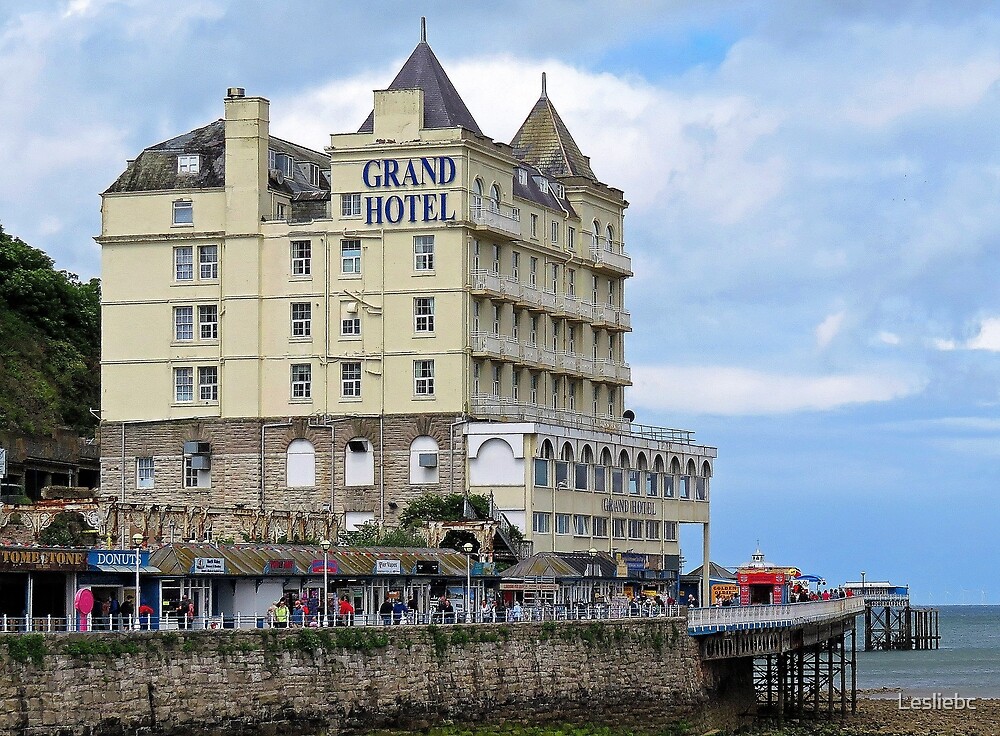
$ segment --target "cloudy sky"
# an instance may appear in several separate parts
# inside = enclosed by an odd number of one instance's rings
[[[641,422],[696,430],[698,440],[720,448],[713,493],[713,559],[727,565],[747,560],[758,540],[770,559],[841,581],[860,577],[912,584],[916,598],[929,603],[1000,602],[997,567],[1000,530],[1000,292],[994,284],[1000,269],[1000,5],[983,2],[620,2],[588,1],[491,3],[153,2],[98,0],[39,0],[0,6],[0,147],[6,158],[0,189],[0,224],[83,277],[99,276],[99,195],[142,148],[221,117],[225,88],[236,85],[270,99],[274,134],[319,149],[331,133],[356,129],[372,106],[372,89],[386,86],[418,40],[420,14],[427,15],[429,41],[485,133],[509,141],[539,93],[541,71],[547,71],[549,95],[602,180],[625,190],[629,202],[626,237],[636,273],[627,295],[635,329],[627,344],[635,383],[628,400]],[[689,536],[689,557],[700,554]]]

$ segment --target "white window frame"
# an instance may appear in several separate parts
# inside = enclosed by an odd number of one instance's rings
[[[435,388],[434,384],[435,376],[435,361],[432,359],[413,360],[414,390],[415,396],[422,397],[433,397],[435,394]]]
[[[435,331],[435,297],[414,297],[413,301],[414,325],[414,331],[418,334],[433,334]]]
[[[177,226],[193,226],[193,201],[189,199],[183,200],[176,200],[172,202],[172,225]]]
[[[608,517],[600,516],[595,516],[593,519],[593,536],[597,538],[608,538],[609,528],[609,521]]]
[[[175,306],[173,309],[174,321],[174,341],[190,341],[194,340],[194,310],[193,306]]]
[[[515,281],[519,281],[519,273],[520,253],[517,251],[511,251],[511,278]]]
[[[290,396],[292,401],[304,401],[311,400],[311,363],[304,363],[300,364],[292,364],[290,368]]]
[[[341,397],[347,399],[360,399],[362,395],[362,363],[359,361],[343,361],[341,364]]]
[[[538,214],[532,213],[530,217],[530,229],[531,237],[537,238],[538,220]]]
[[[341,274],[345,276],[359,276],[362,272],[362,244],[360,239],[345,239],[340,241],[341,245]]]
[[[590,516],[583,514],[573,514],[573,530],[575,536],[588,537],[590,536]]]
[[[211,244],[198,246],[199,262],[199,278],[202,280],[214,280],[218,279],[218,271],[219,267],[218,254],[218,245]]]
[[[550,242],[554,245],[558,244],[559,238],[559,222],[553,219],[550,224]]]
[[[173,248],[174,260],[174,281],[194,281],[194,270],[193,266],[194,250],[192,246],[178,246]]]
[[[341,337],[357,338],[361,336],[361,320],[359,315],[348,317],[342,317],[341,322]]]
[[[571,534],[573,529],[572,520],[572,515],[568,513],[555,513],[555,534],[560,535],[567,535]]]
[[[434,262],[434,248],[435,244],[434,240],[435,236],[431,235],[415,235],[413,238],[414,262],[414,270],[426,272],[433,271],[435,267]]]
[[[191,367],[175,367],[173,370],[174,382],[174,403],[191,403],[194,399],[194,369]]]
[[[532,532],[539,534],[551,534],[551,514],[548,512],[536,512],[538,511],[532,513]]]
[[[193,456],[184,456],[183,461],[184,488],[211,488],[211,470],[197,470],[193,468]]]
[[[208,402],[217,402],[219,398],[219,372],[217,366],[198,366],[198,391],[199,401]]]
[[[198,305],[198,312],[199,340],[218,340],[218,306],[214,304],[208,305]]]
[[[311,240],[292,240],[290,244],[291,276],[295,277],[311,277]]]
[[[177,157],[177,174],[195,174],[199,173],[201,156],[198,154],[179,154]]]
[[[290,318],[291,322],[290,326],[292,338],[307,338],[311,337],[311,302],[292,302],[290,305]]]
[[[341,218],[360,218],[362,214],[362,204],[361,193],[344,193],[340,195],[341,197]]]
[[[155,457],[147,456],[149,457],[136,457],[136,489],[151,489],[155,487]]]

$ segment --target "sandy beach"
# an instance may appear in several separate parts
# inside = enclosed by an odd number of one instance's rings
[[[898,736],[1000,736],[1000,699],[975,699],[968,704],[972,707],[963,710],[947,709],[940,707],[924,710],[909,708],[910,702],[905,694],[901,708],[897,694],[882,693],[875,697],[858,698],[858,714],[845,724],[844,733],[861,735],[875,734]]]

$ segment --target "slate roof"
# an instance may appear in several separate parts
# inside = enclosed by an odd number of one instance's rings
[[[599,553],[593,558],[587,553],[572,553],[540,552],[504,570],[502,576],[506,580],[534,577],[551,577],[556,579],[585,577],[589,567],[592,563],[600,568],[600,577],[616,577],[617,565],[606,553]]]
[[[129,163],[124,173],[107,189],[106,193],[119,192],[222,187],[225,183],[224,169],[225,153],[224,121],[220,119],[207,125],[145,149],[135,160]],[[200,154],[202,158],[199,172],[195,174],[177,173],[177,155],[183,153]]]
[[[514,154],[518,158],[537,167],[545,173],[555,177],[566,176],[581,176],[597,182],[597,178],[590,166],[589,158],[582,153],[563,121],[547,96],[543,74],[543,89],[540,97],[511,142]]]
[[[129,162],[125,172],[107,189],[105,193],[223,187],[225,183],[225,120],[219,119],[209,124],[147,148],[133,161]],[[268,143],[270,150],[290,155],[296,163],[292,178],[278,177],[276,171],[270,171],[270,185],[273,189],[286,192],[296,201],[315,200],[324,201],[330,199],[330,156],[270,135]],[[198,174],[177,173],[177,158],[178,154],[201,154],[201,163]],[[299,164],[308,162],[320,166],[320,187],[311,185],[304,170]]]
[[[709,571],[709,579],[736,580],[737,576],[736,573],[714,562],[710,562]],[[702,566],[698,566],[681,577],[684,579],[700,579],[702,574]]]
[[[479,135],[483,135],[478,125],[430,47],[425,41],[420,41],[389,86],[388,90],[422,89],[424,94],[424,128],[428,129],[462,127]],[[358,130],[359,133],[373,133],[374,109]]]

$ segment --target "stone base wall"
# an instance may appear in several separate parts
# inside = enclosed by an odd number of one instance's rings
[[[198,419],[124,424],[108,422],[101,427],[101,497],[115,500],[122,510],[134,509],[146,515],[150,509],[215,519],[209,526],[216,537],[240,536],[248,522],[234,518],[253,510],[292,519],[295,515],[332,515],[341,520],[350,511],[374,512],[376,520],[384,519],[392,527],[410,500],[426,493],[464,492],[465,484],[465,441],[460,427],[450,431],[455,415],[427,414],[377,417],[335,418],[327,423],[311,418],[225,419]],[[305,488],[289,488],[286,483],[286,449],[296,439],[309,439],[315,450],[316,485]],[[438,483],[410,485],[410,443],[418,436],[432,436],[438,445]],[[367,439],[376,459],[373,485],[345,487],[345,452],[351,439]],[[185,488],[183,442],[195,440],[211,444],[211,486],[207,488]],[[154,457],[155,474],[153,488],[137,488],[136,463],[138,457]],[[206,525],[193,523],[184,527],[196,530]],[[261,484],[262,436],[264,480]]]
[[[686,635],[684,619],[622,622],[568,622],[506,625],[315,629],[293,631],[227,631],[8,636],[0,646],[0,736],[103,736],[112,734],[271,733],[292,728],[296,734],[361,733],[383,727],[424,728],[447,721],[468,724],[515,722],[585,722],[658,727],[684,720],[703,728],[729,724],[753,692],[748,659],[715,668],[700,661],[697,642]]]

